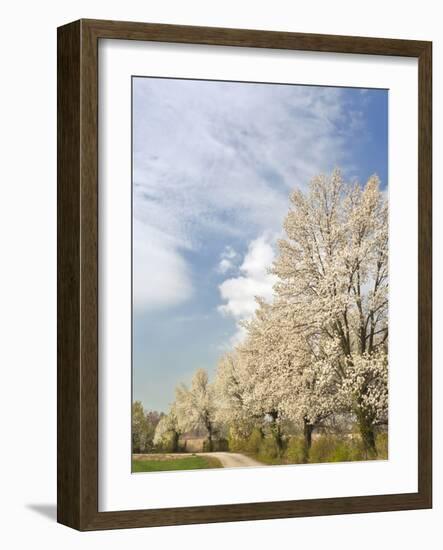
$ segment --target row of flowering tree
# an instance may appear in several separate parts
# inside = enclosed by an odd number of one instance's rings
[[[224,425],[240,434],[254,427],[269,427],[279,449],[283,447],[285,423],[289,421],[303,432],[306,457],[309,453],[313,431],[339,417],[351,418],[368,453],[376,455],[375,436],[377,425],[387,423],[388,396],[388,204],[375,175],[363,186],[345,183],[337,169],[329,176],[319,176],[313,179],[306,194],[297,190],[290,197],[291,205],[283,225],[285,236],[278,243],[278,255],[269,270],[276,278],[273,301],[267,302],[257,296],[257,309],[253,318],[243,324],[247,335],[240,344],[220,359],[215,380],[211,385],[205,371],[197,371],[190,388],[182,385],[177,391],[174,405],[162,424],[174,419],[180,433],[191,427],[204,427],[207,431],[210,450],[215,431]],[[164,426],[159,423],[157,437]]]

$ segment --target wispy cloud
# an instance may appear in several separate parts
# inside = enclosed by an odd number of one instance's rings
[[[237,261],[239,257],[238,253],[230,245],[226,245],[219,258],[219,262],[217,267],[217,271],[222,274],[226,274],[236,268]]]
[[[187,252],[197,251],[212,238],[230,241],[237,239],[251,240],[266,230],[278,231],[287,207],[288,192],[296,186],[304,186],[314,174],[346,163],[346,143],[359,115],[354,113],[351,119],[346,106],[346,96],[340,89],[291,86],[138,78],[134,84],[134,218],[134,301],[137,308],[148,309],[170,306],[188,300],[193,291],[191,272],[184,259]],[[220,259],[219,269],[221,273],[229,273],[233,266],[232,257]]]
[[[143,224],[138,220],[134,220],[134,239],[133,252],[134,258],[133,281],[133,294],[134,306],[137,310],[150,309],[157,309],[166,305],[182,303],[192,296],[193,291],[189,269],[179,250],[179,244],[170,236],[147,224]]]

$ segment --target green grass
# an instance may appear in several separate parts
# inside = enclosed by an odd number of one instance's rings
[[[188,470],[216,468],[221,468],[222,466],[219,460],[214,457],[206,457],[191,455],[187,457],[174,458],[158,460],[153,459],[143,460],[132,460],[132,473],[143,472],[165,471]]]

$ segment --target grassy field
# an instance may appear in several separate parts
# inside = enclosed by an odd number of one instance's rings
[[[219,460],[213,457],[191,455],[188,457],[155,457],[155,455],[151,458],[145,459],[132,459],[132,473],[143,472],[189,470],[215,468],[221,468],[222,466]]]

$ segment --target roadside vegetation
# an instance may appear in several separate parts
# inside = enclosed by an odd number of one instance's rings
[[[351,437],[334,433],[319,434],[313,441],[307,457],[303,436],[292,436],[284,438],[281,450],[277,445],[271,435],[265,438],[259,430],[255,430],[248,438],[230,440],[228,444],[231,451],[245,454],[263,463],[271,465],[335,462],[363,461],[375,459],[384,460],[388,459],[388,432],[380,432],[376,437],[376,455],[367,451],[358,435]]]

